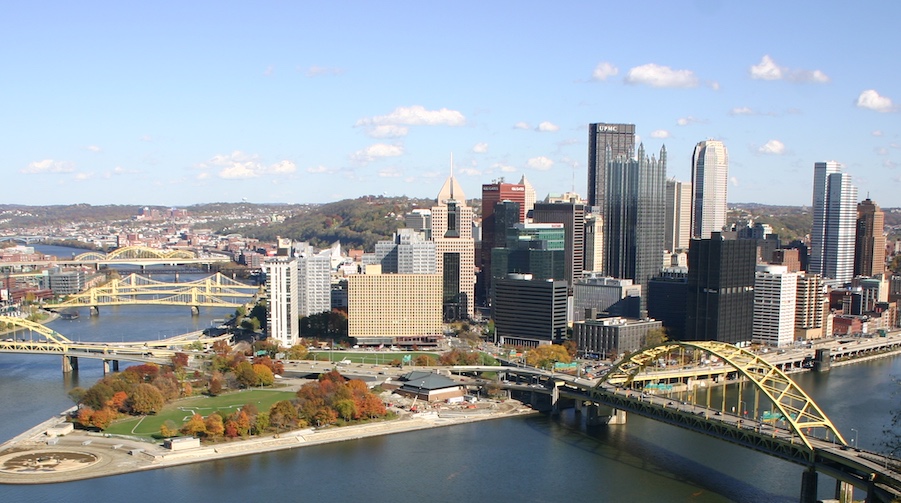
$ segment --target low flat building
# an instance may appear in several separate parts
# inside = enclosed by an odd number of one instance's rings
[[[399,394],[428,402],[444,401],[452,398],[461,397],[465,394],[462,384],[447,377],[432,372],[420,371],[413,371],[401,376],[400,380],[404,383],[395,391]]]

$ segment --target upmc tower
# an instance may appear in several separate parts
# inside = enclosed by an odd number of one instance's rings
[[[606,149],[610,147],[611,160],[615,160],[620,154],[629,160],[634,154],[635,148],[635,124],[617,124],[595,123],[589,125],[589,150],[587,196],[588,204],[602,212],[605,204],[606,180]]]

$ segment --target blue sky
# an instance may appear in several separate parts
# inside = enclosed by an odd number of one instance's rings
[[[708,138],[723,140],[730,154],[729,202],[810,205],[814,161],[834,160],[843,163],[861,192],[885,207],[901,206],[901,67],[900,2],[730,2],[724,1],[588,2],[17,2],[7,5],[0,19],[3,77],[0,81],[0,120],[4,139],[0,164],[6,177],[4,202],[26,204],[146,204],[179,205],[208,202],[323,202],[372,194],[436,197],[454,156],[455,172],[468,197],[479,197],[480,185],[501,177],[517,182],[524,173],[540,196],[573,190],[585,196],[588,123],[633,122],[649,153],[668,148],[668,176],[688,181],[693,145]]]

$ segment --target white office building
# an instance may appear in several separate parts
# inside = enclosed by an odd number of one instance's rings
[[[813,227],[811,235],[810,258],[808,270],[813,274],[817,274],[841,284],[848,282],[853,278],[857,212],[857,188],[852,185],[850,175],[841,171],[842,165],[833,161],[815,163],[814,170],[813,205]]]
[[[728,151],[720,140],[708,140],[697,143],[692,158],[692,184],[693,196],[691,220],[693,238],[706,239],[710,238],[712,232],[721,232],[726,222],[728,175]]]
[[[297,343],[299,339],[299,296],[297,259],[285,256],[268,258],[262,265],[266,275],[266,286],[268,297],[267,325],[269,333],[269,337],[277,341],[282,346],[289,347]]]
[[[789,273],[787,266],[763,264],[756,267],[754,289],[753,342],[770,346],[779,347],[791,346],[794,340],[798,273]]]

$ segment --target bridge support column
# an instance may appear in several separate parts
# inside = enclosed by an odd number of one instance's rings
[[[67,374],[78,370],[78,358],[71,356],[62,356],[62,369],[63,373]]]
[[[801,503],[817,503],[817,488],[818,474],[812,467],[802,473],[801,486],[801,491],[799,501]]]
[[[89,310],[90,317],[91,316],[99,316],[99,308],[96,306],[91,306]]]
[[[110,360],[102,360],[103,370],[103,376],[107,375],[110,371]]]
[[[835,498],[841,503],[853,503],[853,493],[854,487],[849,483],[838,480],[836,481]]]
[[[191,308],[191,312],[192,316],[199,316],[200,312],[199,307],[197,306],[192,306]]]
[[[613,425],[626,424],[626,412],[597,404],[591,404],[586,406],[587,412],[586,424],[590,426],[595,426],[604,424]]]
[[[574,408],[576,413],[581,414],[583,410],[584,404],[585,403],[581,400],[576,400],[575,402],[575,406]]]

